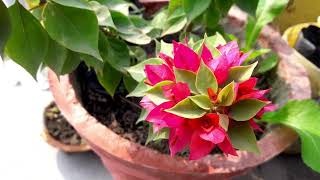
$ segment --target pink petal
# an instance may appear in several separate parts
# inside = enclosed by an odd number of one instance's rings
[[[174,53],[174,57],[173,62],[175,67],[180,69],[189,70],[196,73],[200,65],[200,59],[196,53],[193,50],[186,46],[180,43],[173,41]]]
[[[247,52],[249,53],[242,54],[239,59],[238,64],[234,65],[236,66],[240,66],[248,57],[251,53],[252,52]]]
[[[163,61],[164,59],[164,61],[172,70],[173,64],[173,59],[169,56],[163,53],[160,53],[159,56]]]
[[[216,48],[220,51],[221,54],[226,54],[230,52],[231,51],[237,51],[235,50],[239,51],[239,47],[238,46],[237,41],[232,41],[228,42],[228,43],[224,45],[220,45]]]
[[[237,98],[238,102],[239,100],[248,99],[259,99],[263,97],[263,96],[271,90],[268,89],[266,90],[255,90],[252,92],[248,94],[243,95]]]
[[[165,80],[169,80],[174,81],[175,79],[175,77],[173,73],[169,68],[167,65],[163,64],[161,65],[146,65],[144,70],[146,74],[147,78],[151,84],[152,85],[154,85],[160,82]]]
[[[146,96],[144,96],[140,102],[140,104],[141,106],[149,111],[153,110],[156,106],[156,104],[155,104]]]
[[[211,51],[207,48],[208,47],[204,44],[202,48],[201,58],[202,58],[205,64],[206,64],[211,60],[213,60],[213,57]]]
[[[171,156],[173,156],[178,152],[180,152],[189,144],[191,137],[192,134],[191,129],[186,126],[180,126],[182,127],[170,129],[169,140],[169,144],[170,152]]]
[[[226,135],[225,139],[222,143],[218,144],[218,147],[227,155],[229,154],[234,156],[238,156],[236,151],[233,147],[231,143],[230,138],[229,139],[228,135]]]
[[[217,81],[219,85],[224,83],[227,80],[230,67],[226,59],[226,56],[223,54],[214,61],[218,62],[216,66],[216,68],[214,68],[214,73],[216,77]]]
[[[252,119],[250,119],[249,122],[250,126],[255,130],[262,132],[264,132],[256,122]]]
[[[174,84],[166,85],[162,87],[165,97],[176,103],[177,103],[186,98],[191,94],[191,92],[189,88],[187,83],[177,82],[179,83]]]
[[[183,124],[184,120],[184,118],[174,115],[170,113],[165,112],[164,110],[172,107],[176,104],[173,102],[164,102],[152,110],[148,115],[146,119],[149,122],[154,124],[160,128],[167,127],[175,128],[180,126]]]
[[[215,145],[215,144],[209,141],[203,140],[196,131],[192,136],[191,138],[190,149],[190,154],[189,159],[192,160],[196,160],[201,158],[207,155],[211,152]]]
[[[223,142],[225,138],[225,134],[226,134],[224,130],[222,128],[218,127],[219,128],[215,128],[210,132],[204,132],[204,131],[199,134],[201,138],[207,141],[209,141],[215,144],[218,144]]]
[[[277,107],[275,104],[269,104],[264,107],[257,113],[256,118],[260,119],[265,112],[269,112],[274,111],[278,108]]]
[[[239,89],[238,87],[239,96],[250,93],[253,91],[255,86],[256,86],[257,82],[258,79],[253,77],[251,77],[251,78],[243,82],[239,83]]]

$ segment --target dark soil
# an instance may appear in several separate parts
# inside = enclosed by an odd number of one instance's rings
[[[71,145],[78,145],[83,144],[85,143],[82,138],[78,135],[74,128],[68,123],[59,110],[54,102],[53,102],[49,104],[49,105],[45,110],[44,115],[45,121],[45,125],[50,135],[55,139],[59,141],[64,144]]]

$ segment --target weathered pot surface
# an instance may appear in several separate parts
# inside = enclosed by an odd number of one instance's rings
[[[293,143],[297,138],[296,132],[286,127],[279,126],[271,131],[257,143],[261,151],[261,155],[242,151],[238,151],[239,157],[226,156],[218,154],[209,156],[197,161],[190,161],[184,158],[178,157],[173,158],[168,155],[162,154],[156,151],[132,142],[121,137],[100,123],[85,110],[76,96],[76,93],[72,86],[72,76],[61,76],[60,81],[54,73],[50,70],[49,75],[50,87],[57,105],[67,119],[83,138],[85,138],[92,148],[100,157],[106,167],[112,174],[115,179],[126,180],[151,179],[173,179],[177,180],[198,179],[227,179],[237,175],[241,175],[276,156]],[[280,104],[282,104],[289,99],[305,99],[311,97],[310,84],[306,72],[302,66],[291,61],[292,55],[292,50],[281,38],[280,34],[269,26],[264,28],[260,38],[260,43],[264,46],[271,48],[278,54],[281,59],[278,68],[278,75],[286,85],[288,90],[284,92],[285,96]],[[230,20],[242,27],[245,22],[245,16],[239,12],[235,13],[231,11]]]

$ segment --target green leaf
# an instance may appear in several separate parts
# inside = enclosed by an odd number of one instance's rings
[[[228,134],[234,147],[240,150],[247,151],[251,152],[258,153],[260,152],[258,147],[257,145],[257,141],[253,130],[250,126],[248,122],[241,122],[243,123],[238,123],[234,126],[228,130]]]
[[[169,34],[173,34],[178,32],[184,28],[187,23],[187,18],[185,13],[183,10],[183,8],[177,8],[172,14],[167,17],[166,21],[163,27],[163,31],[161,36],[164,36]]]
[[[158,132],[154,133],[153,128],[151,124],[149,124],[149,130],[147,140],[146,139],[146,144],[150,143],[151,141],[155,141],[163,139],[168,139],[169,137],[169,130],[170,132],[169,128],[163,128]]]
[[[162,9],[164,10],[159,11],[154,17],[151,22],[151,26],[157,29],[162,29],[164,26],[166,21],[163,19],[167,19],[168,14],[168,10],[166,9]]]
[[[224,87],[219,93],[217,97],[217,102],[218,102],[220,106],[228,106],[232,105],[232,104],[235,99],[235,90],[234,88],[235,84],[236,83],[232,82],[231,83]]]
[[[0,55],[1,57],[6,43],[8,39],[10,34],[11,28],[10,18],[8,10],[5,5],[1,0],[0,3]]]
[[[235,0],[215,0],[216,2],[216,4],[222,15],[223,16],[227,15],[227,14],[229,10],[233,4],[234,3],[233,1]]]
[[[128,75],[123,75],[123,81],[126,88],[128,92],[132,92],[136,87],[138,83],[130,76]]]
[[[123,74],[115,69],[107,62],[105,62],[103,68],[103,74],[97,74],[98,79],[100,83],[108,93],[112,96],[113,96],[118,86],[121,81]]]
[[[261,101],[257,99],[243,99],[245,100],[241,100],[234,104],[230,107],[230,111],[229,116],[233,119],[237,121],[246,121],[252,118],[266,105],[267,105],[267,102]]]
[[[81,61],[80,58],[79,54],[75,52],[73,52],[69,50],[68,49],[67,58],[64,63],[62,67],[61,72],[60,74],[62,75],[67,74],[73,71],[77,68]]]
[[[115,29],[116,29],[116,27],[112,19],[111,14],[108,8],[108,7],[105,6],[95,1],[90,1],[89,3],[92,9],[95,13],[97,17],[98,21],[98,24],[101,26],[111,27]]]
[[[205,43],[205,44],[209,50],[210,50],[214,57],[220,56],[220,52],[218,51],[216,47],[220,45],[222,45],[226,44],[226,42],[222,35],[217,32],[216,33],[216,34],[212,36],[206,37],[206,34],[203,40],[200,40],[196,42],[193,46],[193,48],[194,50],[199,48],[202,47],[203,43]]]
[[[138,62],[141,62],[145,60],[146,58],[147,60],[147,55],[144,49],[139,46],[129,46],[129,51],[130,49],[129,53],[132,58],[136,58]]]
[[[61,5],[70,7],[75,8],[90,10],[91,10],[90,6],[85,1],[79,0],[50,0]]]
[[[145,81],[141,81],[135,88],[135,89],[128,94],[127,97],[143,97],[148,90],[151,89],[151,86],[148,86],[148,85],[143,82]]]
[[[187,15],[188,21],[189,23],[195,19],[197,17],[203,13],[209,6],[211,2],[211,0],[203,0],[199,1],[189,0],[183,0],[182,2],[184,9],[184,10]]]
[[[136,27],[135,26],[131,20],[125,15],[120,12],[116,11],[110,11],[111,13],[112,18],[117,30],[117,31],[121,32],[119,33],[120,37],[127,41],[132,43],[141,45],[148,44],[151,42],[151,38],[147,35],[140,29]]]
[[[253,15],[254,17],[256,10],[259,0],[235,0],[235,4],[240,8],[245,11],[251,15]]]
[[[254,50],[252,51],[248,57],[243,63],[244,64],[250,61],[251,60],[256,58],[260,56],[270,52],[272,50],[270,49],[266,49],[262,48],[264,49]]]
[[[62,70],[67,59],[68,54],[68,50],[53,40],[50,39],[47,53],[44,59],[44,63],[54,71],[58,76],[62,74]]]
[[[233,81],[238,82],[242,82],[248,80],[251,76],[253,72],[253,71],[256,66],[258,62],[255,62],[255,63],[245,66],[237,66],[231,67],[229,71],[228,82]]]
[[[191,96],[189,97],[191,101],[201,108],[206,110],[210,110],[212,106],[212,104],[208,96],[206,95],[194,95],[196,96]]]
[[[81,57],[88,67],[93,68],[94,68],[95,72],[98,73],[102,74],[103,72],[103,62],[89,55],[85,54],[81,54],[80,57]]]
[[[7,55],[13,60],[20,65],[26,70],[35,78],[37,71],[45,56],[47,52],[48,46],[48,38],[47,34],[38,21],[30,12],[28,12],[17,0],[16,3],[9,8],[10,19],[12,26],[12,30],[9,38],[6,45],[5,50]]]
[[[248,23],[246,29],[246,49],[250,49],[255,43],[257,38],[260,33],[261,29],[268,23],[272,21],[277,15],[279,15],[286,6],[288,2],[288,0],[259,0],[256,11],[256,20],[255,22],[253,18],[248,18]]]
[[[219,8],[218,8],[216,3],[213,1],[212,1],[208,9],[208,10],[205,11],[204,16],[204,23],[206,27],[206,29],[212,29],[216,28],[220,20],[222,14],[220,12]]]
[[[171,43],[167,43],[162,40],[161,39],[160,46],[160,52],[165,54],[171,57],[173,57],[173,44]]]
[[[168,9],[169,13],[170,14],[174,13],[174,12],[176,9],[181,7],[182,5],[182,0],[170,0],[169,3]]]
[[[201,61],[200,67],[197,73],[196,80],[195,84],[197,89],[200,94],[207,94],[208,90],[208,88],[212,88],[212,90],[216,93],[218,89],[218,84],[215,76],[209,68],[202,62]]]
[[[194,119],[199,118],[206,114],[207,113],[206,110],[205,110],[201,108],[193,102],[190,98],[186,98],[178,103],[173,107],[169,109],[165,110],[165,111],[173,114],[178,116],[190,119]]]
[[[262,60],[263,61],[259,61],[259,64],[258,68],[257,73],[260,73],[261,74],[266,72],[274,68],[278,63],[278,56],[276,54],[272,54],[271,56],[267,58]]]
[[[188,84],[188,86],[192,93],[197,93],[197,90],[195,85],[196,79],[196,74],[190,71],[181,69],[174,68],[174,73],[176,77],[176,81],[179,82],[183,82]]]
[[[145,121],[147,116],[148,116],[149,112],[145,109],[142,109],[139,117],[137,121],[136,120],[136,124],[141,123],[139,122]]]
[[[265,113],[262,119],[263,121],[274,124],[278,124],[279,123],[290,127],[294,129],[300,136],[302,144],[302,157],[304,162],[315,171],[320,172],[320,130],[319,132],[320,123],[319,119],[320,115],[320,109],[319,104],[312,100],[295,100],[289,102],[284,106],[275,112],[271,112]]]
[[[102,59],[106,62],[107,62],[114,68],[119,71],[124,71],[124,68],[130,66],[130,59],[129,50],[125,42],[122,41],[118,39],[112,37],[106,36],[102,33],[100,33],[99,40],[99,48],[101,55]]]
[[[95,14],[91,11],[85,9],[81,9],[64,6],[52,2],[48,2],[44,10],[43,15],[44,19],[43,21],[45,28],[51,37],[53,39],[65,47],[73,51],[82,53],[94,56],[98,59],[101,59],[98,48],[98,41],[99,33],[98,22]]]
[[[164,81],[160,82],[155,85],[146,91],[146,93],[145,93],[148,98],[157,105],[162,104],[164,102],[165,102],[169,100],[165,97],[164,96],[162,87],[166,85],[168,85],[173,83],[175,82],[169,81]]]
[[[149,33],[153,28],[151,25],[151,22],[148,21],[143,18],[142,15],[132,15],[130,16],[129,17],[130,21],[134,24],[133,25],[145,34]]]
[[[95,0],[98,1],[100,3],[105,5],[111,10],[120,12],[126,16],[130,15],[129,14],[129,8],[132,8],[133,11],[138,10],[138,8],[132,3],[130,3],[124,0]]]
[[[219,123],[222,128],[226,131],[228,131],[229,123],[229,119],[228,115],[218,113],[219,117]]]
[[[125,69],[130,73],[130,74],[133,78],[134,79],[139,82],[143,80],[146,76],[144,72],[144,69],[145,65],[150,64],[154,65],[158,65],[163,64],[163,63],[162,59],[158,58],[152,58],[147,60],[146,60],[136,65],[130,67]]]

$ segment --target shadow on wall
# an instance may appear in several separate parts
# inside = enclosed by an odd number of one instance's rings
[[[111,176],[104,167],[98,156],[96,156],[93,152],[81,153],[68,154],[68,153],[61,152],[61,151],[57,153],[56,162],[57,160],[57,166],[59,170],[64,178],[64,180],[112,180]]]

